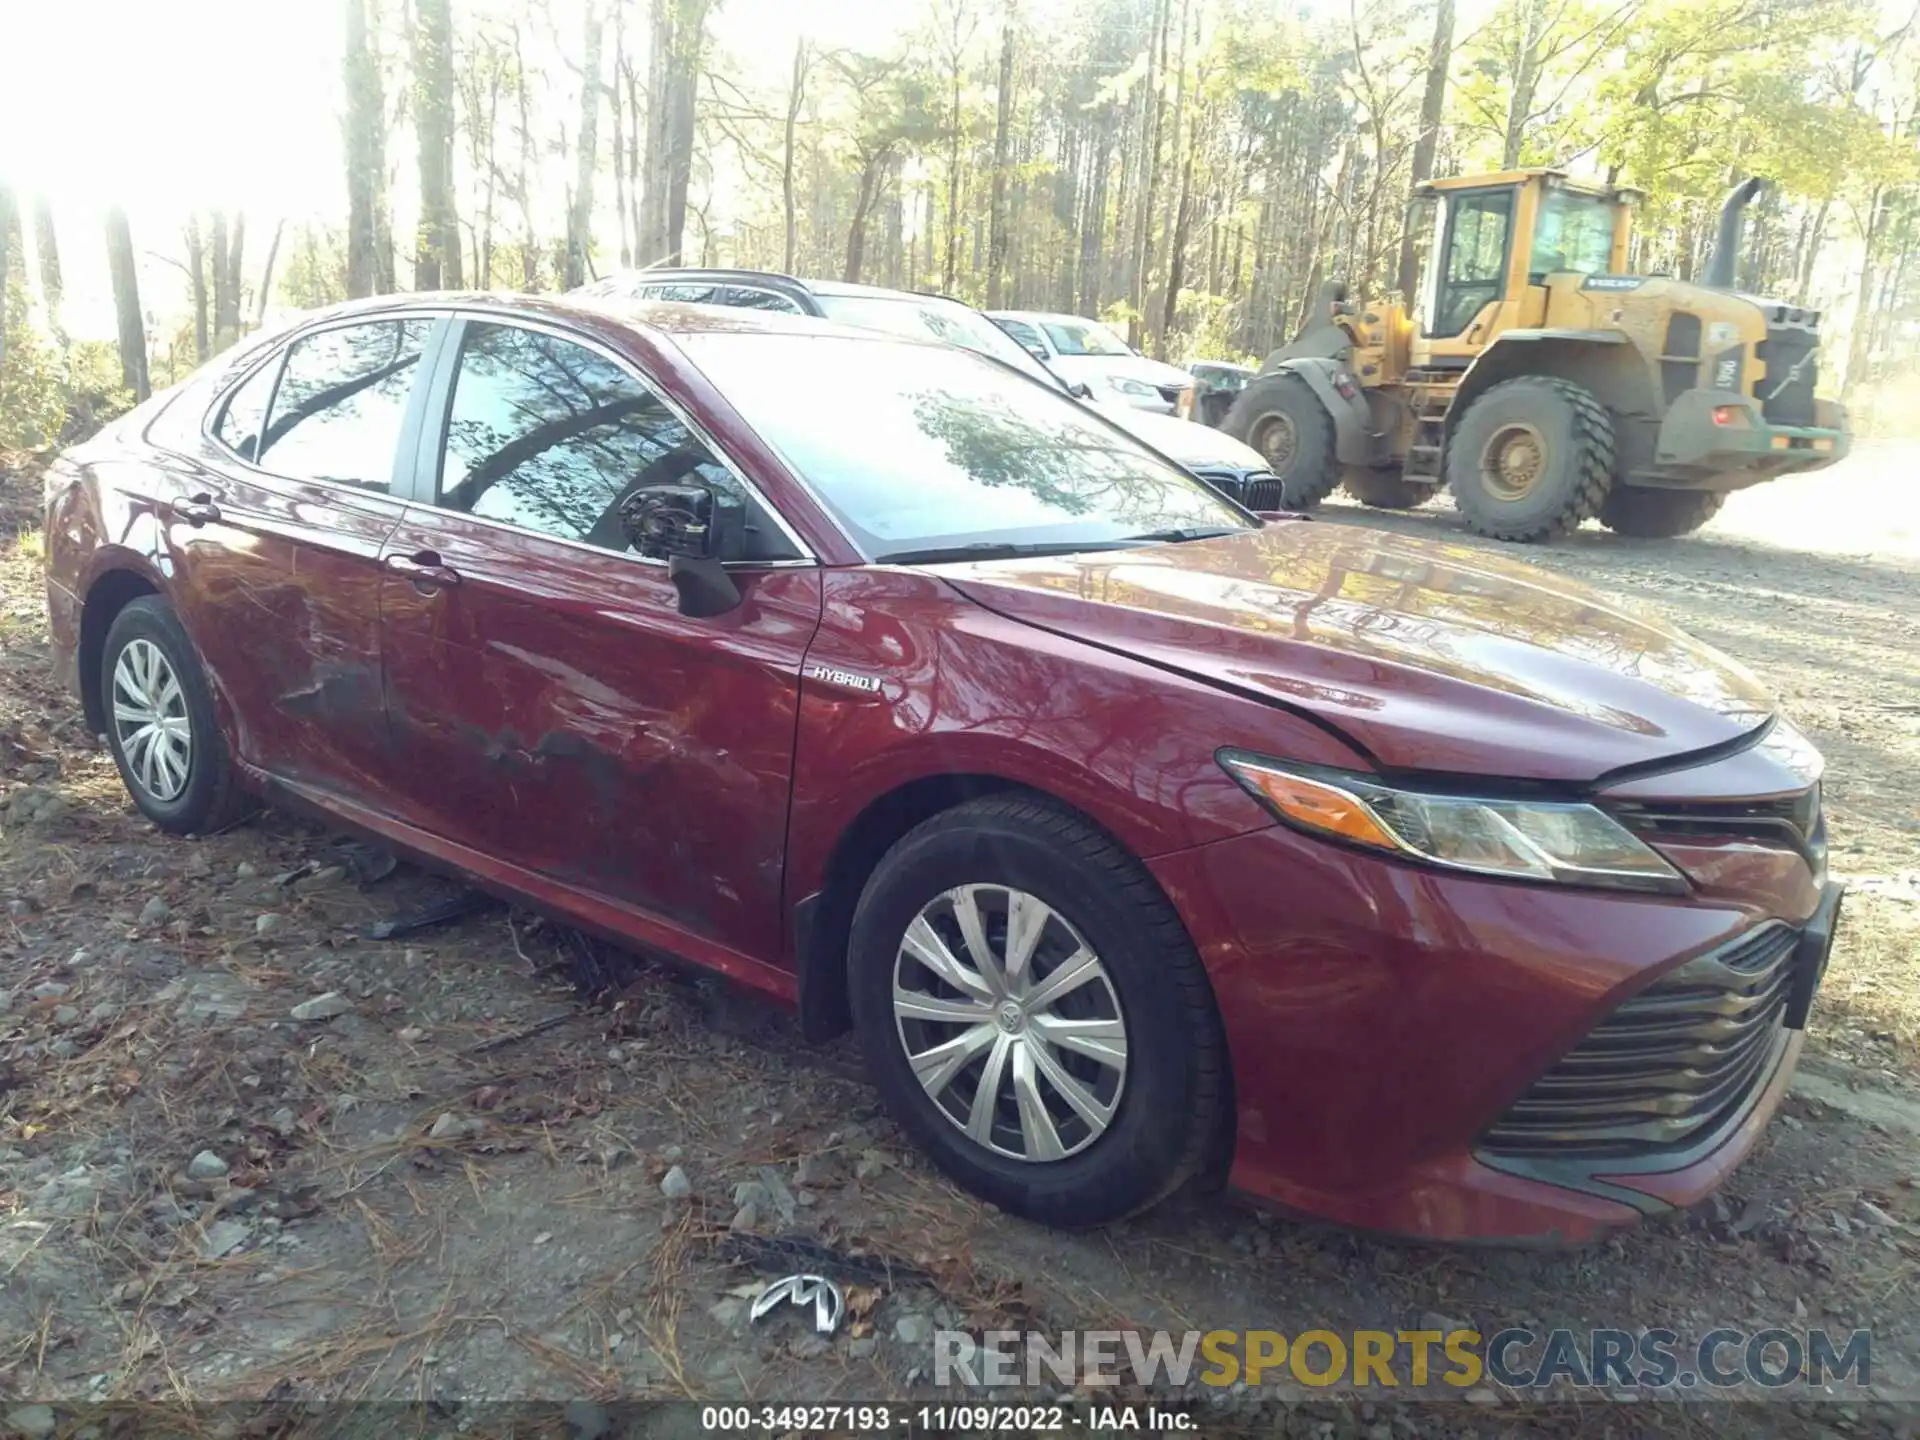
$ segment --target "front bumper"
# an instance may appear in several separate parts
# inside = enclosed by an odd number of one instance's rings
[[[1836,401],[1815,401],[1817,426],[1770,424],[1753,398],[1733,391],[1698,389],[1679,394],[1658,427],[1654,465],[1642,477],[1717,489],[1740,488],[1785,474],[1806,472],[1831,466],[1851,452],[1851,436],[1843,409]]]
[[[1238,1114],[1231,1185],[1261,1201],[1357,1227],[1436,1239],[1564,1244],[1584,1242],[1709,1193],[1755,1144],[1788,1085],[1801,1033],[1787,1028],[1752,1085],[1692,1150],[1633,1162],[1541,1173],[1483,1153],[1484,1134],[1529,1088],[1623,1002],[1673,969],[1745,937],[1770,919],[1749,905],[1552,889],[1416,869],[1274,828],[1159,858],[1150,866],[1187,921],[1214,985],[1231,1052]],[[1801,941],[1825,954],[1833,902],[1811,890],[1800,913],[1776,917],[1821,938]]]

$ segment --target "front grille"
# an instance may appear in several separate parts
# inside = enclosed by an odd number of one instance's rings
[[[1282,482],[1268,471],[1252,471],[1221,467],[1194,467],[1195,474],[1247,508],[1254,510],[1277,510],[1282,508],[1283,495]]]
[[[1826,844],[1821,785],[1816,784],[1799,793],[1773,799],[1721,802],[1619,802],[1609,807],[1617,819],[1655,846],[1662,837],[1701,836],[1741,839],[1794,849],[1817,866],[1824,863]]]
[[[1818,345],[1818,331],[1806,326],[1769,324],[1767,338],[1758,345],[1756,353],[1767,371],[1757,385],[1764,418],[1771,424],[1798,426],[1815,425],[1815,390],[1818,377],[1817,359],[1812,353]]]
[[[1481,1147],[1493,1155],[1520,1158],[1633,1158],[1683,1150],[1734,1118],[1769,1077],[1786,1039],[1782,1023],[1792,985],[1798,932],[1776,922],[1671,972],[1618,1007],[1525,1092],[1486,1132]]]

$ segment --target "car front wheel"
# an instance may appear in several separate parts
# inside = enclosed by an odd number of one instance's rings
[[[1136,860],[1078,816],[1042,800],[996,796],[958,807],[921,824],[882,858],[856,911],[849,957],[855,1018],[868,1062],[891,1112],[951,1177],[1008,1211],[1047,1224],[1084,1227],[1117,1219],[1162,1199],[1200,1168],[1226,1119],[1225,1049],[1208,981],[1177,914]]]

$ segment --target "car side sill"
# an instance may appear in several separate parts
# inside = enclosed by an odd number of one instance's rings
[[[454,873],[491,894],[547,911],[620,945],[651,949],[709,969],[789,1005],[798,1004],[799,990],[794,974],[689,931],[654,914],[494,858],[325,791],[240,764],[252,788],[272,802],[386,843],[426,869]]]

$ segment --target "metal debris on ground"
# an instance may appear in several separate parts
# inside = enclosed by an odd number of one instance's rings
[[[767,1288],[753,1303],[749,1312],[749,1322],[757,1322],[783,1303],[803,1308],[810,1304],[813,1308],[815,1332],[829,1336],[836,1332],[846,1309],[845,1295],[834,1281],[816,1274],[796,1274],[785,1277]]]
[[[440,899],[400,912],[389,919],[371,924],[363,932],[368,939],[383,940],[396,938],[492,908],[501,902],[478,890],[463,888]]]

